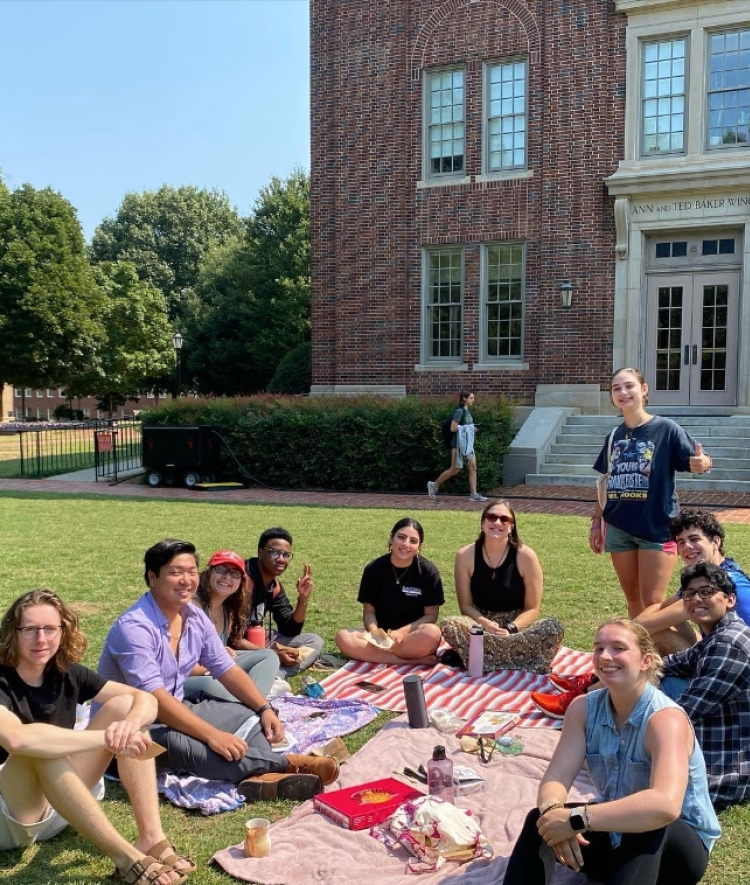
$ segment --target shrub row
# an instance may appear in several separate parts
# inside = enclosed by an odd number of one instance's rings
[[[254,479],[269,486],[283,488],[408,492],[425,490],[427,479],[434,479],[447,464],[448,454],[440,437],[440,424],[455,409],[455,401],[416,398],[342,397],[298,398],[263,395],[247,398],[181,399],[141,414],[144,425],[175,426],[215,424],[241,464]],[[513,412],[510,402],[500,399],[483,400],[471,408],[477,428],[478,489],[491,489],[501,484],[501,459],[513,437]],[[225,447],[222,454],[225,476],[240,480],[245,478]],[[460,474],[443,487],[445,491],[466,492],[466,477]]]

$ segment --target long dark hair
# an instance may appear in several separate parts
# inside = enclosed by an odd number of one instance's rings
[[[420,542],[420,550],[424,540],[424,530],[420,523],[416,520],[410,517],[403,517],[394,525],[390,533],[388,544],[388,550],[390,552],[394,535],[401,529],[407,527],[413,528],[418,534]],[[418,571],[421,574],[420,553],[418,552],[415,557]]]
[[[612,374],[610,382],[610,397],[611,395],[611,386],[612,382],[617,375],[623,372],[632,373],[642,388],[647,383],[642,373],[639,369],[631,367],[621,367]],[[648,394],[645,394],[643,400],[644,406],[648,405]]]
[[[228,631],[228,640],[230,647],[243,637],[250,599],[250,581],[247,574],[243,574],[237,591],[227,598],[229,620],[227,625]],[[210,587],[210,578],[215,567],[209,567],[201,573],[195,597],[196,601],[206,612],[210,606],[214,594]]]
[[[30,591],[18,598],[5,613],[0,624],[0,664],[11,667],[17,667],[19,659],[18,638],[17,630],[20,626],[22,614],[25,609],[35,606],[50,606],[59,613],[62,627],[59,647],[55,657],[47,663],[46,668],[55,667],[59,672],[66,673],[71,663],[78,663],[82,660],[87,644],[86,637],[80,629],[77,615],[61,599],[57,594],[47,588],[39,588]]]
[[[465,407],[466,401],[473,391],[468,389],[461,389],[459,393],[459,397],[458,404],[461,407]]]
[[[516,514],[511,504],[506,500],[501,500],[492,502],[486,505],[481,514],[480,521],[480,533],[476,542],[482,549],[485,544],[485,534],[481,527],[488,512],[495,506],[504,506],[509,512],[513,521],[508,537],[508,545],[518,551],[523,545],[518,534],[517,525]]]

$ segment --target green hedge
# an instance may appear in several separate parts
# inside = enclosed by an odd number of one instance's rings
[[[312,376],[312,353],[311,342],[307,341],[299,344],[285,355],[281,360],[272,379],[268,385],[268,391],[273,394],[306,394],[310,392]]]
[[[247,398],[181,399],[140,414],[144,425],[216,425],[249,475],[270,486],[285,488],[408,492],[425,490],[428,479],[434,479],[447,464],[448,454],[440,437],[440,423],[455,409],[455,400],[408,398],[277,397],[263,395]],[[479,490],[491,489],[501,484],[501,459],[513,437],[513,411],[508,400],[483,400],[471,409],[478,428],[476,443]],[[240,480],[244,478],[229,454],[223,450],[225,476]],[[468,486],[462,473],[443,486],[445,492],[466,492]]]

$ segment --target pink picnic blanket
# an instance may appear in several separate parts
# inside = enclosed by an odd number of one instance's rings
[[[353,831],[345,830],[314,810],[312,800],[302,804],[287,818],[271,825],[272,854],[266,859],[245,859],[241,844],[217,852],[212,859],[233,877],[260,885],[346,885],[376,881],[380,885],[454,885],[500,885],[512,847],[521,830],[527,812],[535,805],[537,788],[559,738],[559,732],[544,728],[519,732],[525,748],[520,756],[505,756],[496,751],[489,764],[483,765],[477,757],[462,752],[456,737],[439,733],[433,728],[410,730],[404,716],[388,723],[342,767],[340,781],[329,789],[351,786],[389,776],[407,766],[414,768],[429,760],[434,744],[445,744],[449,757],[457,763],[467,764],[483,774],[488,784],[483,792],[455,799],[458,808],[471,809],[494,851],[494,856],[460,866],[447,862],[439,871],[415,875],[406,871],[407,852],[405,848],[390,849],[369,834],[369,830]],[[595,794],[587,774],[582,771],[570,792],[571,801],[586,800]],[[586,878],[559,866],[553,879],[554,885],[584,885]]]
[[[431,668],[416,666],[396,666],[351,661],[322,682],[327,698],[364,700],[381,709],[399,712],[406,710],[402,684],[404,676],[415,672],[423,677],[426,702],[429,710],[448,710],[467,720],[482,710],[501,710],[520,714],[520,725],[526,727],[559,727],[559,721],[548,717],[535,706],[530,696],[533,691],[556,691],[548,677],[518,670],[501,670],[478,677],[469,677],[466,671],[439,664]],[[562,647],[553,661],[553,672],[568,675],[580,675],[592,670],[592,654]],[[363,680],[384,686],[386,690],[376,693],[357,687],[356,683]]]

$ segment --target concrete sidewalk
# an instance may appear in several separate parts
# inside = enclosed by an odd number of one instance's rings
[[[425,493],[401,494],[384,493],[275,490],[260,488],[203,491],[174,487],[150,488],[135,478],[115,485],[104,482],[85,481],[78,478],[61,481],[62,477],[40,480],[0,479],[0,492],[15,492],[64,495],[89,495],[145,498],[199,502],[214,501],[238,504],[270,504],[288,506],[313,506],[343,508],[384,508],[408,511],[447,510],[481,512],[483,505],[469,501],[468,496],[441,495],[433,501]],[[559,486],[522,486],[495,488],[489,498],[507,498],[518,512],[586,516],[591,514],[595,497],[594,489]],[[682,491],[680,504],[684,507],[700,507],[712,510],[722,522],[750,524],[750,494],[718,492],[692,492]]]

